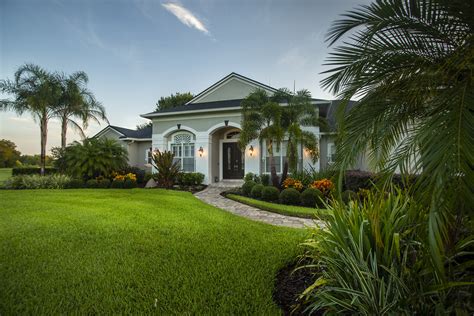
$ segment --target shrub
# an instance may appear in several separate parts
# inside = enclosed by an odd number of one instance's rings
[[[301,197],[301,202],[303,206],[310,207],[314,207],[321,206],[322,204],[322,200],[324,197],[322,193],[322,192],[317,189],[313,188],[308,188],[302,192]]]
[[[262,182],[261,181],[261,180],[259,175],[249,172],[250,173],[248,173],[244,176],[244,180],[245,182],[250,181],[255,181],[257,184]]]
[[[356,200],[358,196],[357,195],[354,191],[350,190],[345,190],[341,195],[342,201],[347,204],[348,203],[351,201]]]
[[[262,191],[264,187],[264,185],[262,184],[255,184],[251,190],[251,194],[250,194],[252,198],[260,199],[262,195]]]
[[[126,189],[136,188],[137,186],[137,182],[133,180],[129,179],[126,179],[123,184],[123,188]]]
[[[99,181],[95,179],[90,179],[86,181],[86,187],[89,188],[98,188],[99,186]]]
[[[40,175],[40,167],[19,167],[15,168],[12,168],[12,176],[23,175]],[[46,167],[45,170],[45,175],[50,175],[58,173],[58,169],[51,167]]]
[[[262,190],[262,200],[270,202],[273,202],[278,201],[280,192],[279,191],[276,187],[272,186],[264,186],[264,188]]]
[[[263,174],[260,176],[261,184],[264,184],[262,185],[266,186],[270,184],[270,175],[268,174]]]
[[[122,180],[113,180],[110,186],[112,188],[120,189],[124,187],[124,182],[126,181]]]
[[[255,181],[251,180],[247,181],[242,185],[242,193],[246,196],[250,196],[252,188],[257,184]]]
[[[310,185],[314,180],[309,172],[305,170],[301,171],[295,172],[291,174],[291,178],[292,178],[301,182],[304,187],[306,187]]]
[[[136,178],[137,183],[141,184],[147,181],[145,179],[146,171],[140,168],[132,166],[128,166],[122,169],[121,169],[119,173],[122,174],[134,174]]]
[[[66,184],[66,188],[70,189],[83,188],[84,188],[85,185],[83,180],[81,179],[71,179],[67,185]]]
[[[317,180],[313,182],[310,186],[312,188],[314,188],[319,190],[324,194],[322,195],[328,196],[331,191],[334,187],[334,186],[333,182],[329,179],[325,178],[326,179]]]
[[[177,175],[177,177],[176,181],[179,185],[186,186],[201,185],[204,180],[204,174],[196,172],[187,173],[181,172]]]
[[[61,161],[64,171],[77,178],[90,179],[101,175],[108,176],[114,171],[124,169],[127,165],[127,151],[121,145],[114,141],[109,139],[86,138],[81,143],[76,141],[70,145],[66,147],[66,149],[60,153],[61,157],[56,158]]]
[[[109,188],[111,184],[111,181],[108,179],[103,179],[99,181],[98,182],[97,187],[100,188]]]
[[[180,165],[179,161],[174,161],[174,154],[170,151],[162,151],[156,150],[152,156],[152,163],[153,167],[157,170],[156,178],[159,186],[166,188],[172,188],[180,171]]]
[[[151,179],[153,178],[153,174],[150,172],[146,172],[144,176],[144,183],[146,183]]]
[[[285,189],[289,188],[293,188],[299,191],[303,190],[303,186],[302,182],[293,178],[289,177],[290,178],[285,179],[283,183],[283,188]]]
[[[5,183],[4,187],[7,189],[61,189],[66,188],[71,179],[69,176],[63,175],[49,175],[45,176],[35,175],[20,175],[9,178]]]
[[[280,194],[279,199],[282,204],[291,205],[300,205],[301,203],[300,192],[294,188],[288,188],[283,190]]]
[[[356,192],[361,188],[365,189],[369,189],[372,187],[372,183],[375,179],[373,174],[369,172],[361,171],[347,171],[344,176],[344,180],[343,189],[346,190],[350,190]]]

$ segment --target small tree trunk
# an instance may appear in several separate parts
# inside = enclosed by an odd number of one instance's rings
[[[277,174],[275,166],[274,158],[273,153],[273,142],[270,140],[268,143],[267,149],[269,154],[270,166],[271,179],[272,185],[278,188],[279,188],[279,183]]]
[[[41,118],[40,126],[41,140],[40,163],[40,172],[41,176],[45,176],[45,166],[46,154],[47,134],[47,126],[48,120],[45,116]]]
[[[67,119],[66,117],[62,117],[61,120],[61,147],[63,150],[65,149],[67,144],[66,143],[67,125]]]
[[[287,160],[284,164],[284,165],[280,181],[280,189],[283,185],[283,183],[286,179],[288,175],[288,164]]]

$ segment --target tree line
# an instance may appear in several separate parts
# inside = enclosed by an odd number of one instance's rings
[[[0,80],[0,92],[12,95],[12,99],[0,99],[0,109],[4,111],[11,110],[20,115],[27,113],[31,114],[40,127],[40,141],[41,145],[40,160],[41,173],[43,176],[46,162],[46,150],[48,131],[48,124],[51,119],[56,118],[60,120],[61,128],[61,148],[65,148],[67,144],[67,131],[70,126],[83,136],[90,120],[98,122],[103,121],[108,122],[104,108],[87,86],[89,80],[87,74],[81,70],[68,75],[61,72],[50,72],[37,65],[31,64],[25,64],[15,72],[13,80],[8,79]]]

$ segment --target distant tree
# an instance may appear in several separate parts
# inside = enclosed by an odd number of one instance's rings
[[[161,97],[156,104],[156,111],[171,108],[178,106],[183,105],[188,102],[193,98],[193,95],[189,92],[182,93],[178,92],[176,94],[172,94],[169,96],[165,97]]]
[[[19,160],[23,166],[40,166],[41,162],[41,156],[37,154],[35,155],[27,155],[25,154],[20,156]],[[48,155],[46,155],[45,158],[45,164],[46,166],[50,166],[52,162],[52,157]]]
[[[48,124],[49,120],[55,116],[55,106],[61,93],[61,88],[59,83],[51,73],[36,65],[30,64],[25,64],[16,71],[13,81],[5,80],[0,80],[0,92],[13,95],[13,100],[8,99],[0,100],[0,110],[10,110],[14,111],[19,115],[28,112],[32,114],[34,119],[38,121],[40,126],[41,160],[40,166],[41,170],[41,175],[44,175],[45,166]]]
[[[87,128],[88,122],[91,120],[100,123],[101,120],[108,123],[106,116],[104,107],[96,100],[93,93],[87,89],[88,77],[85,72],[79,71],[67,76],[63,74],[57,74],[55,75],[61,86],[61,96],[58,101],[59,102],[56,108],[56,116],[61,120],[61,148],[66,148],[66,137],[68,125],[72,127],[83,137],[85,137],[83,129]]]
[[[149,122],[136,125],[136,129],[138,130],[142,130],[152,126],[152,122],[151,121]]]
[[[17,149],[16,151],[16,146],[14,142],[13,142],[9,140],[4,139],[0,140],[0,168],[9,168],[15,166],[16,161],[20,159],[20,153]]]

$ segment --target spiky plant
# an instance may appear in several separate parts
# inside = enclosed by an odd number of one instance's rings
[[[177,178],[180,171],[180,162],[174,160],[174,154],[170,151],[164,151],[156,150],[152,156],[152,166],[157,170],[156,178],[159,186],[166,188],[172,188]]]

